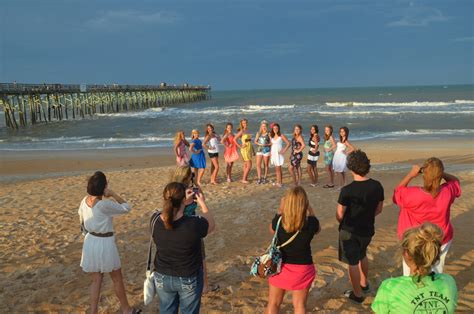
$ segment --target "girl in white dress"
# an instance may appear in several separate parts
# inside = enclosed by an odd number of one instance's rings
[[[284,155],[290,146],[289,142],[285,135],[281,134],[279,124],[274,123],[271,128],[272,130],[270,134],[271,138],[271,164],[275,167],[276,177],[276,181],[273,185],[278,187],[282,187],[282,172],[281,167],[284,163]],[[285,148],[283,148],[283,142],[285,142]]]
[[[116,294],[121,304],[122,313],[137,313],[140,311],[131,308],[128,302],[124,286],[121,270],[121,265],[115,240],[112,217],[128,213],[131,209],[130,205],[122,198],[118,194],[107,188],[107,180],[104,173],[98,171],[88,179],[87,191],[88,195],[82,200],[78,211],[82,226],[87,234],[85,235],[80,266],[82,267],[83,271],[92,274],[91,297],[91,313],[98,313],[98,305],[100,297],[100,291],[104,273],[109,273],[113,281]],[[103,197],[110,197],[114,198],[116,202],[109,200],[104,200]]]
[[[341,127],[339,131],[340,140],[337,142],[336,151],[334,154],[333,163],[333,169],[336,174],[337,181],[339,181],[339,187],[342,188],[345,184],[345,173],[347,170],[346,163],[347,165],[347,156],[355,149],[353,145],[348,141],[349,131],[348,127]]]

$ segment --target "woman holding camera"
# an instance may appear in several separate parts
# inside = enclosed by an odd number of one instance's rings
[[[455,199],[461,195],[461,189],[459,179],[452,175],[444,172],[444,167],[442,161],[437,158],[433,157],[426,160],[422,167],[415,165],[395,189],[393,196],[393,202],[398,205],[400,209],[398,223],[398,235],[401,240],[406,229],[423,224],[425,222],[430,222],[439,226],[442,230],[444,234],[439,261],[433,266],[433,270],[438,273],[443,273],[445,258],[451,244],[453,236],[453,229],[450,219],[450,214],[451,206]],[[423,186],[408,186],[409,182],[421,174],[423,177]],[[408,276],[410,271],[408,266],[404,260],[403,265],[403,275]],[[446,182],[441,184],[442,179]]]
[[[155,284],[160,302],[160,313],[178,313],[178,308],[183,313],[199,313],[203,288],[203,264],[201,240],[214,230],[215,224],[213,217],[209,210],[201,193],[195,193],[192,188],[188,188],[184,183],[172,182],[167,185],[163,192],[163,210],[153,215],[151,219],[151,224],[153,239],[156,246],[156,252],[154,263]],[[186,200],[195,197],[202,211],[201,216],[190,216],[184,215],[184,209],[186,205]]]
[[[120,302],[123,313],[137,313],[140,311],[131,308],[128,302],[124,286],[121,270],[121,264],[115,240],[113,225],[113,217],[124,214],[129,213],[131,209],[130,205],[121,197],[107,187],[107,180],[105,175],[102,171],[97,171],[89,178],[87,186],[87,196],[82,199],[78,212],[82,224],[87,233],[84,239],[81,261],[80,265],[85,273],[92,273],[91,296],[91,313],[98,313],[98,307],[100,296],[100,292],[104,273],[110,273],[114,286],[115,292]],[[104,199],[110,197],[116,201]]]

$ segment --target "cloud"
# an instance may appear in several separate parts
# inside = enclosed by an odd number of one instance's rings
[[[153,12],[144,12],[132,10],[110,10],[92,19],[86,21],[85,24],[88,27],[97,29],[114,30],[121,29],[132,25],[143,24],[173,24],[179,20],[179,16],[174,13],[165,11]]]
[[[387,26],[394,27],[425,27],[435,22],[445,22],[451,19],[450,17],[444,16],[442,12],[439,9],[426,7],[414,7],[412,3],[411,3],[409,8],[405,9],[402,17],[398,20],[388,23]]]
[[[471,37],[464,37],[456,38],[452,41],[459,42],[474,42],[474,36],[469,36]]]

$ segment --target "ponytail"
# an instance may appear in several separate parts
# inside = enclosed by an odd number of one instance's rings
[[[442,176],[444,172],[444,166],[441,160],[435,157],[431,157],[424,162],[423,167],[424,190],[431,194],[434,199],[439,193],[439,190],[441,183]]]
[[[429,222],[427,222],[418,227],[409,229],[404,233],[402,241],[402,247],[403,249],[416,266],[413,276],[419,282],[423,276],[428,275],[431,271],[432,266],[439,260],[441,249],[441,242],[443,238],[443,233],[440,227]]]
[[[179,210],[182,203],[185,197],[185,187],[183,183],[173,182],[168,184],[165,188],[163,192],[163,198],[164,200],[163,205],[163,209],[161,214],[163,219],[164,225],[166,230],[173,230],[173,222],[177,212]]]

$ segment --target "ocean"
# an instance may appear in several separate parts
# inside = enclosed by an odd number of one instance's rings
[[[342,88],[271,90],[212,91],[212,100],[163,108],[156,108],[142,111],[112,114],[99,114],[92,119],[76,120],[67,120],[47,125],[39,125],[19,130],[10,130],[5,127],[4,114],[0,112],[0,150],[64,150],[130,148],[143,147],[171,147],[175,132],[182,128],[188,137],[192,129],[199,129],[203,135],[206,123],[213,123],[218,133],[222,133],[227,122],[232,122],[236,131],[240,118],[248,118],[251,132],[257,132],[260,120],[279,123],[284,133],[290,136],[295,124],[302,124],[304,134],[308,134],[310,125],[317,124],[322,134],[324,125],[330,124],[334,126],[336,135],[338,127],[347,126],[350,131],[350,140],[382,140],[432,138],[446,139],[462,137],[472,141],[474,133],[474,85],[441,86]]]

